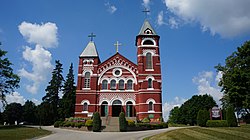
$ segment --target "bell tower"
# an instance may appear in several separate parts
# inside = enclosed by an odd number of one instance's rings
[[[138,94],[136,97],[137,103],[137,118],[138,116],[140,120],[141,119],[148,117],[152,119],[157,119],[161,117],[162,117],[162,102],[161,91],[162,93],[161,86],[161,68],[159,48],[159,41],[160,37],[155,31],[152,27],[149,21],[146,19],[143,24],[139,33],[136,37],[137,54],[138,76]]]

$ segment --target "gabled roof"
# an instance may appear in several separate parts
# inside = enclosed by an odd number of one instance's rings
[[[157,35],[157,34],[153,28],[152,27],[148,20],[146,19],[143,24],[139,33],[139,35]],[[151,34],[147,34],[145,31],[149,29],[151,32]]]
[[[98,53],[96,49],[95,43],[92,41],[90,41],[87,45],[86,47],[81,54],[80,57],[98,57]]]

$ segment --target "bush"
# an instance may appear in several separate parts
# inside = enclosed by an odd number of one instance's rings
[[[93,131],[96,132],[100,132],[101,128],[101,120],[99,112],[95,112],[93,115]]]
[[[141,121],[144,123],[150,123],[150,119],[148,117],[146,118],[145,118]]]
[[[163,128],[168,128],[168,123],[166,122],[162,122],[161,124]]]
[[[71,127],[74,128],[75,126],[75,122],[71,122]]]
[[[119,115],[119,127],[121,132],[123,132],[127,131],[127,123],[124,112],[121,112]]]
[[[132,120],[127,120],[127,122],[128,126],[132,127],[135,126],[135,122]]]
[[[63,126],[66,127],[67,127],[71,126],[71,122],[67,122],[69,121],[65,122]]]
[[[237,126],[237,122],[234,111],[233,107],[229,107],[227,110],[226,115],[226,119],[228,123],[228,126],[231,127],[236,127]]]
[[[82,122],[77,122],[79,123],[75,123],[75,127],[82,128],[80,127],[84,126],[84,123]]]
[[[94,126],[93,125],[93,120],[87,120],[85,124],[85,126],[90,127]]]
[[[209,112],[206,110],[199,110],[198,114],[197,115],[197,124],[202,127],[205,127],[206,125],[207,120],[209,120]]]
[[[211,127],[227,127],[228,125],[227,121],[225,120],[209,120],[206,122],[206,126]]]
[[[57,121],[54,123],[54,127],[57,128],[59,127],[62,122],[61,121]]]

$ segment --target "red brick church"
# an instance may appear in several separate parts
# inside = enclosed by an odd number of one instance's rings
[[[162,104],[161,87],[162,83],[161,74],[161,68],[159,48],[159,41],[160,37],[151,26],[148,20],[145,20],[138,35],[136,36],[137,56],[137,65],[118,52],[103,62],[100,61],[99,56],[94,41],[90,41],[79,57],[78,76],[76,95],[75,113],[75,117],[90,117],[97,111],[103,116],[107,116],[118,117],[120,112],[124,112],[127,117],[137,117],[137,119],[142,119],[149,116],[152,119],[159,119],[162,115]],[[117,41],[117,46],[119,45]]]

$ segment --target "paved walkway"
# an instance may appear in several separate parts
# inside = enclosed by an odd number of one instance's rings
[[[177,129],[183,128],[185,127],[172,127],[164,129],[152,130],[145,131],[127,132],[89,132],[73,130],[69,130],[65,129],[55,128],[52,126],[43,126],[42,128],[53,132],[53,134],[37,139],[40,140],[141,140],[146,137],[150,136],[164,132]]]

